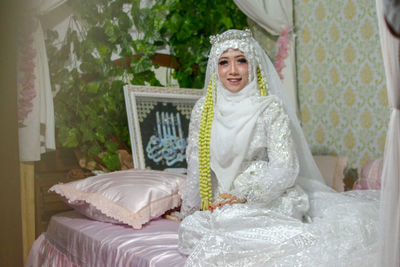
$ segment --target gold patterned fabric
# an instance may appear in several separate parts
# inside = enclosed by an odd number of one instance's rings
[[[295,2],[295,6],[297,37],[297,58],[299,99],[304,132],[313,152],[317,154],[329,154],[346,155],[349,159],[349,165],[360,170],[363,165],[371,159],[379,157],[383,154],[389,114],[383,65],[380,49],[378,27],[374,1],[338,0],[340,1],[303,0]]]

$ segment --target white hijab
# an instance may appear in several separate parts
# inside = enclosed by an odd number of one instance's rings
[[[210,144],[211,160],[211,168],[215,173],[219,185],[225,193],[232,188],[230,188],[234,179],[238,175],[242,163],[246,157],[250,141],[253,135],[256,122],[259,115],[265,108],[266,104],[265,98],[260,98],[257,80],[253,78],[243,89],[235,93],[228,91],[222,84],[220,80],[217,81],[217,101],[215,105]]]

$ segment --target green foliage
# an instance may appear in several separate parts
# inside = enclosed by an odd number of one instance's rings
[[[246,26],[246,18],[236,7],[232,1],[159,0],[150,8],[140,8],[140,0],[69,0],[71,5],[80,21],[84,21],[85,28],[72,26],[79,25],[77,17],[72,17],[66,36],[61,44],[54,44],[58,37],[56,32],[47,32],[46,42],[53,88],[56,92],[55,103],[57,140],[64,147],[78,148],[91,156],[98,155],[103,152],[102,161],[109,170],[116,170],[121,168],[117,153],[118,147],[130,147],[123,90],[124,83],[120,77],[133,77],[129,82],[138,85],[150,85],[161,86],[153,71],[152,58],[157,51],[168,46],[172,55],[179,59],[179,68],[172,73],[182,87],[195,88],[202,88],[206,69],[207,55],[210,48],[209,36],[231,28],[242,28]],[[114,63],[111,58],[113,53],[128,61],[128,66]],[[141,33],[134,38],[129,33],[133,26]]]
[[[233,1],[215,1],[209,0],[199,1],[187,0],[183,1],[173,0],[160,0],[151,8],[151,12],[145,12],[145,15],[138,17],[143,19],[140,23],[143,27],[145,35],[149,34],[148,40],[160,36],[170,48],[170,53],[179,59],[179,69],[173,72],[173,76],[179,83],[180,87],[193,88],[202,88],[203,86],[207,63],[207,57],[211,46],[209,42],[209,36],[219,33],[231,28],[242,29],[247,26],[246,16],[237,8]],[[152,15],[153,16],[151,29],[154,31],[149,31],[144,27]],[[158,36],[152,36],[155,31]],[[163,7],[167,9],[167,14]]]

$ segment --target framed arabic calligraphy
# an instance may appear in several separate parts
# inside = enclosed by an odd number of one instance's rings
[[[202,90],[193,89],[170,88],[147,86],[140,86],[126,85],[124,89],[131,143],[134,168],[161,170],[170,169],[181,172],[186,170],[186,149],[189,123],[192,108],[196,102],[203,94]]]

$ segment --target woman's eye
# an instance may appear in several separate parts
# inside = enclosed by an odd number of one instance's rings
[[[245,58],[240,58],[239,60],[238,58],[238,63],[245,64],[243,63],[247,63],[247,59]]]
[[[219,63],[219,65],[224,66],[224,65],[228,65],[228,61],[226,60],[221,60]]]

